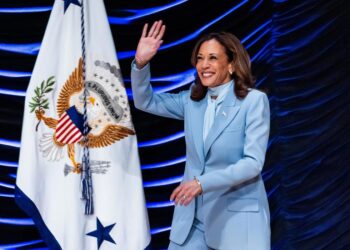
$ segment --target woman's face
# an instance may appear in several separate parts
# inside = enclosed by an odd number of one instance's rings
[[[229,82],[231,79],[231,74],[235,71],[232,63],[228,62],[228,58],[225,52],[225,48],[217,41],[214,39],[203,42],[201,45],[198,52],[197,57],[196,69],[199,77],[203,85],[209,87],[213,87]]]

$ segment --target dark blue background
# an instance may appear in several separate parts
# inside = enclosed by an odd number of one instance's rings
[[[160,19],[165,21],[167,29],[163,48],[151,64],[155,87],[168,87],[172,93],[188,88],[191,78],[193,70],[190,64],[190,52],[198,36],[206,32],[223,30],[232,32],[242,40],[253,60],[253,72],[257,79],[257,87],[268,93],[271,109],[271,133],[266,162],[263,174],[268,193],[271,212],[272,249],[350,249],[350,126],[349,47],[350,41],[349,2],[344,0],[245,1],[227,0],[192,0],[188,1],[164,0],[142,1],[131,0],[125,1],[110,0],[105,1],[126,85],[130,89],[129,75],[131,59],[144,23]],[[38,43],[42,40],[53,0],[0,0],[0,204],[0,248],[14,246],[18,243],[24,243],[22,248],[31,249],[46,248],[35,228],[27,217],[15,204],[13,197],[16,169],[18,158],[24,103],[23,95],[36,59]],[[184,165],[182,161],[185,153],[182,122],[153,116],[134,109],[131,101],[132,114],[138,137],[148,209],[153,236],[151,249],[164,249],[167,245],[173,206],[168,205],[169,196],[183,172]],[[156,141],[175,134],[180,136],[174,140]],[[23,49],[19,45],[32,45],[34,49]],[[179,3],[162,11],[159,7]],[[170,184],[162,185],[161,180],[167,180]],[[173,76],[175,80],[158,78]],[[146,145],[153,140],[154,146]],[[31,7],[20,10],[19,7]],[[182,86],[175,86],[182,81]]]

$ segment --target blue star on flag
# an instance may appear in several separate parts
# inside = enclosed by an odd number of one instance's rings
[[[81,6],[81,5],[78,0],[63,0],[64,2],[64,14],[68,8],[70,4],[75,4],[73,5]]]
[[[97,217],[96,225],[97,229],[87,234],[89,236],[96,237],[97,239],[98,249],[105,240],[110,242],[114,244],[116,244],[112,237],[109,234],[112,229],[116,223],[112,224],[108,226],[104,227],[98,218]]]

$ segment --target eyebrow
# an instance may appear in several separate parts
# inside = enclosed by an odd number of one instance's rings
[[[214,55],[217,56],[220,54],[214,53],[209,53],[210,56]],[[204,55],[202,53],[198,53],[197,56],[200,55]]]

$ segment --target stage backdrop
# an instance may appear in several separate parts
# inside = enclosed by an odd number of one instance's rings
[[[350,249],[350,136],[349,27],[349,1],[303,0],[284,1],[242,0],[190,0],[124,1],[110,0],[105,2],[123,76],[129,95],[133,120],[137,132],[144,184],[152,236],[151,249],[165,249],[167,245],[173,206],[168,197],[181,179],[184,167],[185,153],[182,122],[153,116],[137,110],[133,107],[129,75],[131,62],[144,23],[163,19],[167,27],[164,43],[156,58],[151,63],[153,84],[157,92],[177,92],[189,87],[193,79],[194,70],[190,63],[190,52],[197,38],[203,33],[222,30],[232,32],[240,38],[251,55],[258,88],[267,92],[271,107],[271,135],[263,175],[268,192],[271,212],[272,249],[337,249]],[[14,203],[14,186],[16,177],[25,94],[54,0],[2,0],[0,4],[0,208],[0,248],[22,248],[29,249],[46,248],[32,221]]]

